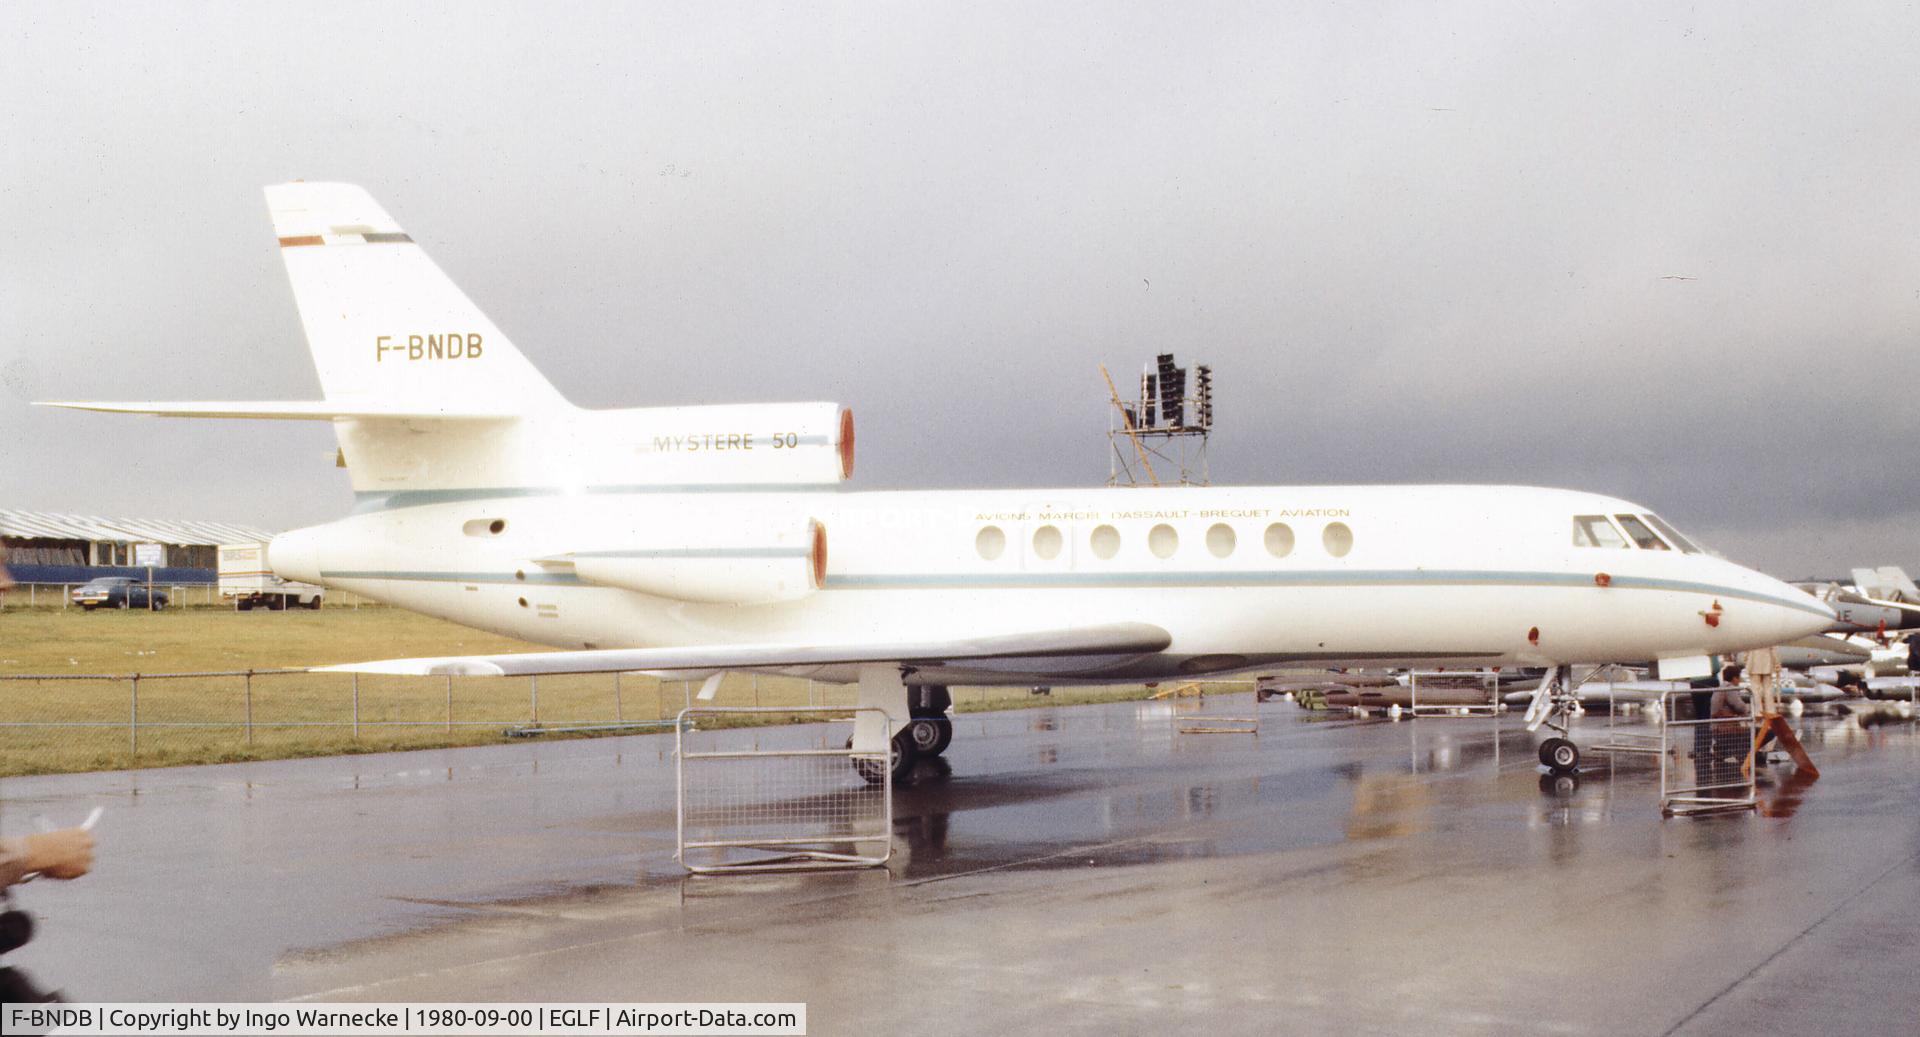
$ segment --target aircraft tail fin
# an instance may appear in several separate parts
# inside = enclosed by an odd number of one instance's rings
[[[326,399],[362,402],[403,401],[414,408],[507,409],[523,414],[569,406],[554,388],[364,189],[351,184],[294,182],[265,188],[275,232]]]
[[[470,497],[630,486],[827,486],[851,476],[854,430],[850,412],[828,403],[705,406],[583,410],[569,403],[363,189],[348,184],[295,182],[265,188],[273,224],[325,398],[312,401],[62,401],[54,406],[175,417],[327,421],[341,447],[335,455],[367,508]]]

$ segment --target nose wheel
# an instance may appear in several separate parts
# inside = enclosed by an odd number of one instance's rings
[[[1577,746],[1571,740],[1561,737],[1553,737],[1542,742],[1539,748],[1539,760],[1554,774],[1568,774],[1577,770],[1580,754]]]

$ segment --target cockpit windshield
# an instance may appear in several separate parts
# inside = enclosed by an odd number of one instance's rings
[[[1676,529],[1656,515],[1649,513],[1643,517],[1671,543],[1685,553],[1701,553],[1701,548],[1679,533]]]
[[[1622,514],[1615,516],[1631,540],[1641,549],[1654,550],[1670,550],[1671,548],[1643,522],[1634,515]]]
[[[1627,541],[1605,515],[1580,515],[1573,518],[1573,543],[1576,547],[1627,548]]]

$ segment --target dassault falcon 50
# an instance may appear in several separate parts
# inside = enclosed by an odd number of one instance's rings
[[[1571,663],[1658,663],[1669,675],[1707,672],[1707,657],[1793,641],[1833,626],[1834,611],[1797,588],[1707,553],[1645,506],[1601,494],[1516,486],[1413,485],[849,492],[855,432],[851,412],[829,402],[585,410],[570,404],[365,190],[347,184],[291,183],[266,189],[273,224],[323,391],[321,401],[62,403],[57,406],[172,416],[329,421],[358,502],[349,516],[275,537],[268,562],[278,574],[562,649],[522,654],[389,660],[333,668],[377,673],[482,675],[644,671],[715,682],[724,671],[761,671],[857,682],[863,710],[853,748],[901,769],[949,742],[951,685],[1144,681],[1274,666],[1546,666],[1536,713],[1565,717]],[[1549,766],[1572,766],[1578,750],[1562,737],[1541,746]]]

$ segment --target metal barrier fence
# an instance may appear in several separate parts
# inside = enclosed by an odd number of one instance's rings
[[[1667,713],[1664,703],[1667,692],[1661,692],[1657,698],[1649,699],[1641,695],[1621,699],[1616,679],[1607,680],[1607,718],[1602,734],[1589,748],[1592,752],[1620,754],[1658,755],[1666,751],[1667,735],[1659,728]],[[1628,717],[1634,717],[1637,722],[1631,725],[1625,722]]]
[[[876,708],[836,709],[725,708],[697,707],[681,711],[676,728],[676,857],[691,873],[710,874],[882,866],[890,859],[892,835],[892,780],[887,753],[856,753],[850,737],[840,746],[840,725],[811,728],[811,743],[796,732],[715,728],[730,721],[763,719],[770,714],[847,721],[862,713],[880,718],[890,740],[894,731],[884,712]]]
[[[1672,816],[1754,808],[1757,803],[1756,788],[1750,756],[1754,749],[1756,728],[1754,715],[1723,718],[1677,717],[1674,704],[1690,698],[1691,691],[1672,691],[1664,695],[1663,712],[1664,750],[1661,755],[1661,802],[1663,815]]]

